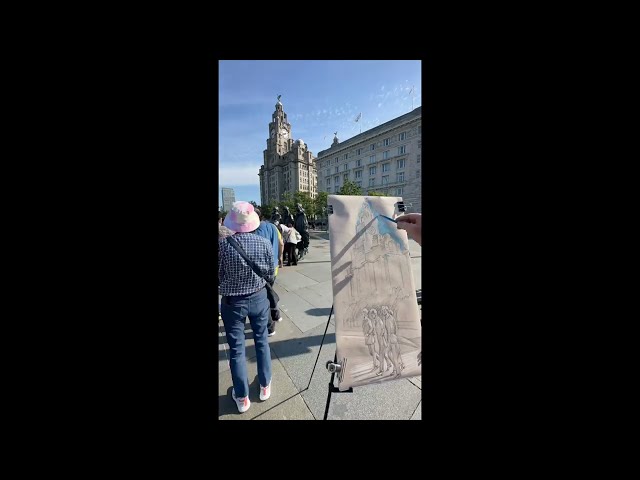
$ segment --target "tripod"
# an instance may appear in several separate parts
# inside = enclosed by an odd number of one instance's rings
[[[337,349],[333,361],[334,362],[328,361],[326,365],[327,369],[332,373],[330,381],[328,385],[328,393],[324,416],[323,420],[327,420],[328,413],[330,405],[331,397],[332,393],[353,393],[353,388],[344,391],[340,391],[339,388],[335,387],[334,382],[335,374],[341,370],[341,366],[337,362]],[[310,386],[313,374],[317,365],[328,328],[333,311],[333,305],[332,305],[320,346],[316,361],[312,370],[307,390]]]

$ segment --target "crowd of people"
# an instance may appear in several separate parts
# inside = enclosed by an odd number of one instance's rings
[[[295,265],[307,253],[309,244],[309,224],[302,206],[298,205],[295,219],[286,208],[285,218],[275,208],[269,221],[263,213],[249,202],[237,201],[225,217],[219,216],[218,260],[219,292],[221,296],[220,311],[229,348],[229,361],[233,385],[232,396],[240,413],[246,412],[250,406],[245,349],[245,324],[248,317],[252,329],[256,352],[260,400],[265,401],[271,397],[272,381],[271,357],[268,338],[275,334],[275,323],[282,320],[273,288],[278,271],[287,260],[287,266]],[[375,366],[382,373],[386,361],[395,367],[393,373],[398,374],[403,367],[394,341],[395,323],[392,312],[387,312],[385,307],[383,312],[384,322],[376,319],[377,312],[372,310],[364,314],[370,320],[371,327],[368,338],[378,340],[378,348],[370,347]],[[396,219],[398,227],[407,231],[409,238],[414,239],[421,245],[421,214],[409,214]]]

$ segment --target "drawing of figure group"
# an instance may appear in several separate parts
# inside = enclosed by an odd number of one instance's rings
[[[398,340],[397,331],[398,329],[396,320],[392,310],[387,306],[384,305],[380,307],[381,314],[378,314],[377,308],[364,308],[362,312],[364,316],[362,326],[365,337],[365,343],[373,360],[373,366],[372,371],[378,370],[377,375],[381,375],[386,371],[393,367],[392,376],[398,376],[405,367],[402,361]],[[387,367],[385,371],[385,361]]]

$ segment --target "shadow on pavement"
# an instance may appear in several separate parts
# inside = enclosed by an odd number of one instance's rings
[[[320,308],[316,308],[310,309],[305,311],[306,314],[314,316],[322,316],[326,317],[330,314],[331,310],[332,309],[327,307],[324,307]]]
[[[322,341],[323,335],[316,335],[308,337],[294,338],[278,341],[271,336],[269,342],[270,348],[274,350],[278,358],[289,357],[311,353],[311,347],[320,345]],[[248,360],[256,356],[255,345],[246,346],[245,355]],[[335,333],[327,333],[323,345],[323,349],[329,344],[335,344]],[[219,350],[219,361],[226,360],[228,355],[228,344],[223,350]],[[220,343],[225,343],[226,337],[220,335]]]

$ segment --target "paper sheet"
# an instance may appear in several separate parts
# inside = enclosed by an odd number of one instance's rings
[[[338,364],[343,367],[337,375],[341,389],[421,375],[421,367],[418,362],[421,351],[421,334],[420,313],[417,303],[406,232],[397,229],[396,224],[379,216],[398,217],[396,204],[403,201],[401,197],[374,197],[329,195],[327,204],[333,207],[333,213],[329,215],[329,232]]]

